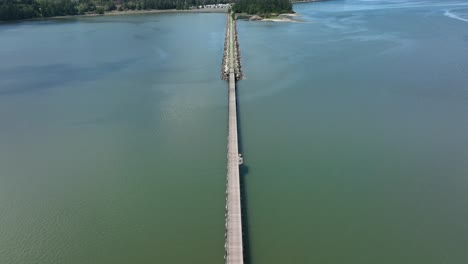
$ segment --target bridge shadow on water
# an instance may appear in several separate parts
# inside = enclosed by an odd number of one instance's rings
[[[240,165],[239,169],[241,200],[242,220],[243,242],[244,264],[251,264],[250,258],[251,254],[250,250],[249,227],[247,195],[247,182],[246,177],[249,172],[249,168],[246,164],[246,160],[244,156],[244,152],[242,130],[241,128],[242,124],[241,111],[239,105],[239,86],[236,81],[236,100],[237,118],[238,140],[238,145],[239,153],[243,154],[244,160],[244,164]]]

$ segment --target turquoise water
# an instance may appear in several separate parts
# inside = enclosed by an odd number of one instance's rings
[[[127,16],[27,22],[0,25],[0,202],[0,264],[156,263],[223,263],[227,114],[225,82],[219,78],[223,46],[225,18],[223,14],[172,14],[145,16]]]
[[[468,121],[468,24],[464,19],[468,6],[467,1],[373,1],[347,0],[293,5],[304,23],[255,23],[240,21],[238,25],[245,79],[239,83],[240,118],[244,161],[248,168],[245,178],[248,218],[250,263],[254,263],[409,264],[468,263],[468,177]]]

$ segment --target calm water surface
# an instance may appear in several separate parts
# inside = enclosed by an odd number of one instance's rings
[[[246,181],[250,258],[252,264],[292,263],[369,264],[451,264],[468,263],[468,41],[468,1],[384,1],[338,0],[311,4],[296,4],[294,8],[305,23],[260,23],[242,22],[238,24],[240,42],[246,79],[239,83],[241,130],[244,159],[248,169]]]
[[[246,165],[245,183],[248,224],[248,261],[253,264],[315,263],[344,264],[468,264],[468,165],[468,1],[337,0],[293,6],[305,23],[256,23],[241,21],[238,25],[246,79],[239,82],[241,143]],[[187,14],[93,18],[0,25],[0,128],[0,263],[223,263],[224,201],[227,123],[226,85],[219,77],[225,18],[219,14]]]
[[[165,15],[107,17],[20,23],[0,25],[0,177],[0,264],[167,263],[223,263],[227,118],[226,85],[219,77],[222,53],[225,16],[221,14]]]

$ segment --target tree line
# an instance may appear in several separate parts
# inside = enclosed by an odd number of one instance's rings
[[[292,12],[292,5],[290,0],[239,0],[233,7],[233,11],[236,13],[259,14],[263,14],[266,15],[274,13],[278,14],[283,13],[288,13]]]
[[[227,3],[229,0],[0,0],[0,21],[19,20],[23,19],[71,15],[86,14],[93,13],[102,14],[106,11],[120,10],[118,11],[131,10],[168,9],[187,9],[210,4]]]

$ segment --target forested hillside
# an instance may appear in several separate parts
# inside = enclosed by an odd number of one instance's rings
[[[237,13],[260,14],[265,14],[278,13],[276,14],[284,13],[288,13],[292,12],[292,5],[290,0],[239,0],[233,7],[233,11]]]
[[[96,13],[101,14],[107,11],[111,11],[117,9],[121,11],[126,10],[170,9],[188,9],[193,6],[222,3],[226,3],[228,0],[0,0],[0,21],[17,20],[22,19],[82,14],[91,13]]]

